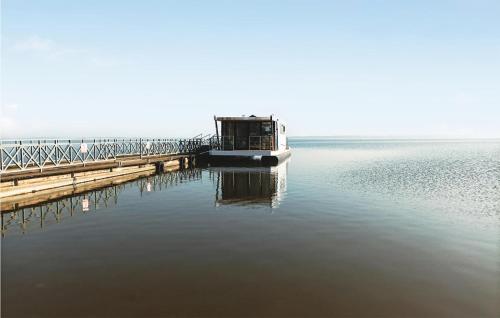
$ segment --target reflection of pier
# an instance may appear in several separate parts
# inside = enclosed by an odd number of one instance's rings
[[[199,180],[201,177],[201,169],[186,169],[167,173],[162,173],[132,181],[68,196],[41,204],[22,208],[7,212],[1,212],[1,230],[2,236],[6,235],[8,231],[16,229],[23,233],[52,224],[56,224],[66,219],[95,212],[101,208],[106,208],[116,206],[120,195],[126,188],[137,188],[141,195],[145,192],[153,192],[165,190],[186,181]]]
[[[283,198],[286,191],[286,181],[288,166],[288,160],[277,166],[271,167],[225,167],[211,168],[211,170],[217,173],[216,204],[219,205],[235,204],[242,205],[268,205],[271,207],[277,207]]]

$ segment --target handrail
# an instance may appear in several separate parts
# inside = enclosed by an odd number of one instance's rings
[[[115,160],[120,157],[137,156],[141,158],[160,155],[189,154],[197,152],[201,146],[210,144],[201,138],[179,139],[157,138],[104,138],[106,139],[96,138],[94,139],[60,139],[0,140],[0,173],[4,173],[8,170],[10,171],[41,170],[48,166],[59,166],[77,164],[83,164],[106,160]]]
[[[219,147],[213,147],[222,150],[230,151],[234,150],[273,150],[273,145],[272,140],[273,136],[250,136],[246,137],[228,136],[221,136],[220,139],[221,139]]]

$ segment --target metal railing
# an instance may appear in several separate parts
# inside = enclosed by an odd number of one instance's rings
[[[221,150],[268,150],[273,150],[272,136],[253,136],[245,137],[225,136],[221,136],[220,139],[220,144],[215,145],[212,147]]]
[[[41,170],[46,167],[55,167],[65,165],[80,164],[108,160],[114,160],[125,157],[136,156],[141,158],[154,156],[178,154],[189,154],[194,153],[204,145],[209,145],[209,139],[201,137],[188,139],[147,139],[143,138],[125,139],[96,139],[64,140],[60,139],[32,140],[0,140],[0,173],[15,170]]]

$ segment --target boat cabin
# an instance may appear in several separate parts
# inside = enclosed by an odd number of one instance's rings
[[[285,123],[278,120],[271,116],[265,117],[259,117],[252,115],[253,116],[229,117],[215,117],[217,133],[219,132],[218,123],[220,121],[220,136],[218,136],[220,144],[220,150],[228,151],[241,150],[264,150],[271,151],[284,150],[287,148],[286,127]]]
[[[257,161],[264,165],[276,165],[290,155],[287,139],[287,130],[285,122],[281,121],[277,118],[270,116],[260,117],[252,115],[251,116],[231,117],[214,117],[216,132],[217,146],[211,149],[209,153],[211,162],[242,162],[244,161],[254,163]]]

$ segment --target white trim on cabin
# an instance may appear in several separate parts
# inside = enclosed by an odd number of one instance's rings
[[[276,156],[281,154],[285,152],[282,150],[271,151],[269,150],[210,150],[209,154],[212,156],[240,156],[244,157],[263,156]]]

